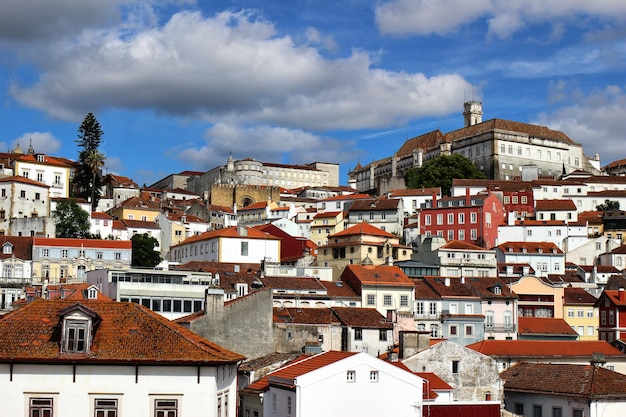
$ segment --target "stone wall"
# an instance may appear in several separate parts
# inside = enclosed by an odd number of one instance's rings
[[[220,184],[215,184],[211,186],[209,200],[210,204],[231,207],[236,204],[239,208],[255,203],[266,201],[269,199],[276,202],[280,201],[280,189],[275,187],[248,185]]]

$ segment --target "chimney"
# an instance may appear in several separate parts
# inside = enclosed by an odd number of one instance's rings
[[[450,285],[450,279],[449,277],[445,277],[444,280],[444,285],[447,287],[451,286]]]
[[[618,299],[621,301],[626,301],[626,296],[624,287],[620,287],[618,290],[618,295],[619,295]]]
[[[437,194],[434,190],[432,193],[432,205],[431,207],[433,208],[437,207]]]
[[[469,186],[468,188],[466,188],[465,200],[465,204],[468,208],[470,205],[471,198],[470,195],[470,191]]]

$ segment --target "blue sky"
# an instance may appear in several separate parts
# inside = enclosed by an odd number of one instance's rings
[[[603,165],[626,156],[626,2],[615,0],[499,0],[275,1],[244,1],[20,0],[4,0],[0,21],[0,152],[32,141],[36,151],[75,159],[77,130],[86,113],[93,111],[105,132],[101,149],[107,157],[107,171],[130,177],[142,186],[182,170],[207,170],[225,163],[228,156],[280,163],[334,162],[341,164],[341,184],[347,183],[347,171],[356,165],[389,156],[407,139],[438,128],[445,132],[462,127],[462,102],[472,98],[483,101],[483,120],[498,118],[541,124],[562,131],[583,145],[586,155],[600,154]]]

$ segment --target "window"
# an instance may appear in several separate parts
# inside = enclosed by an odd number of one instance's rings
[[[424,303],[422,302],[417,302],[416,307],[416,314],[421,315],[425,314],[424,313]]]
[[[568,318],[573,318],[574,316],[574,309],[568,309],[567,315],[568,313]]]
[[[454,240],[454,230],[448,230],[447,237],[448,241]]]
[[[448,213],[447,218],[447,223],[450,224],[454,224],[454,214],[452,213]]]
[[[473,325],[466,325],[465,328],[465,336],[468,337],[473,337],[474,332],[473,331]]]
[[[431,337],[436,338],[440,337],[439,336],[439,326],[436,324],[431,324],[430,328],[431,330]]]
[[[383,305],[386,306],[391,306],[392,304],[392,296],[390,295],[384,295],[383,298]]]
[[[25,190],[21,190],[20,193],[20,198],[24,199],[25,197],[26,199],[26,192]]]
[[[367,297],[367,305],[375,305],[376,301],[376,298],[374,294],[368,294]]]
[[[610,310],[609,313],[609,325],[613,325],[614,323],[614,310]]]
[[[121,253],[119,252],[115,252],[114,256],[115,260],[121,260]]]
[[[118,399],[94,399],[94,417],[117,417],[118,403]]]
[[[43,173],[41,172],[37,172],[36,175],[37,181],[39,182],[43,182]]]
[[[587,326],[587,336],[594,336],[595,332],[594,331],[594,326]]]
[[[504,204],[509,204],[510,202],[510,197],[508,196],[504,196]]]
[[[443,214],[437,214],[437,225],[439,225],[443,224]]]
[[[355,328],[354,331],[354,339],[359,341],[362,340],[362,328]]]
[[[36,194],[35,192],[35,200],[40,200],[41,196],[41,194],[37,192]]]
[[[458,240],[462,240],[461,241],[465,240],[465,230],[459,230],[458,233]]]
[[[521,203],[523,204],[527,204],[527,196],[521,196]]]
[[[103,252],[99,251],[97,252],[96,253],[96,258],[98,259],[102,259],[103,257]]]
[[[287,398],[287,414],[290,415],[292,414],[292,398],[293,397],[289,396]]]
[[[452,363],[452,373],[454,374],[458,374],[459,370],[459,360],[453,360]]]
[[[431,215],[425,215],[425,224],[427,225],[431,225]]]
[[[437,313],[437,304],[435,302],[431,302],[429,308],[429,313],[432,315],[436,315]]]
[[[248,242],[241,242],[241,256],[248,256]]]
[[[583,410],[579,409],[576,409],[572,410],[572,417],[583,417]]]
[[[53,417],[53,398],[29,398],[29,417]]]
[[[470,212],[470,223],[477,223],[477,214],[476,212],[472,212],[471,214]]]
[[[514,407],[515,413],[516,414],[520,415],[524,415],[524,404],[522,403],[515,403]]]
[[[154,417],[177,417],[178,405],[178,399],[155,399],[154,404]]]
[[[385,329],[379,329],[379,341],[386,341],[387,339],[387,330]]]
[[[542,406],[540,405],[533,405],[533,417],[542,417]]]
[[[371,371],[370,372],[370,382],[378,382],[379,374],[379,372],[374,370],[373,370]]]
[[[347,382],[355,382],[356,380],[356,371],[352,370],[348,370],[346,374],[346,378]]]
[[[477,240],[477,229],[471,229],[470,232],[470,239],[473,240]]]
[[[606,311],[601,311],[601,323],[602,325],[606,325]]]
[[[89,322],[86,320],[66,320],[64,324],[65,329],[64,340],[64,351],[69,352],[85,352],[89,349],[87,345],[88,339],[88,328]]]
[[[458,216],[458,223],[460,224],[464,224],[465,222],[465,214],[463,213],[459,213]]]
[[[400,300],[400,306],[403,307],[407,307],[409,303],[408,300],[408,296],[406,295],[401,295]]]
[[[458,325],[451,325],[453,324],[449,325],[449,333],[450,337],[458,337]]]
[[[578,309],[577,312],[577,317],[582,318],[584,317],[584,310],[582,309]]]

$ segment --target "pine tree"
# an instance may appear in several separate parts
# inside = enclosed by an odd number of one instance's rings
[[[97,207],[100,196],[101,178],[99,174],[101,169],[104,165],[105,156],[99,152],[99,147],[101,142],[101,138],[104,133],[99,123],[94,114],[90,112],[86,116],[83,121],[78,130],[79,133],[76,142],[80,149],[78,159],[79,166],[74,177],[74,187],[76,196],[82,198],[91,200],[92,212]]]

